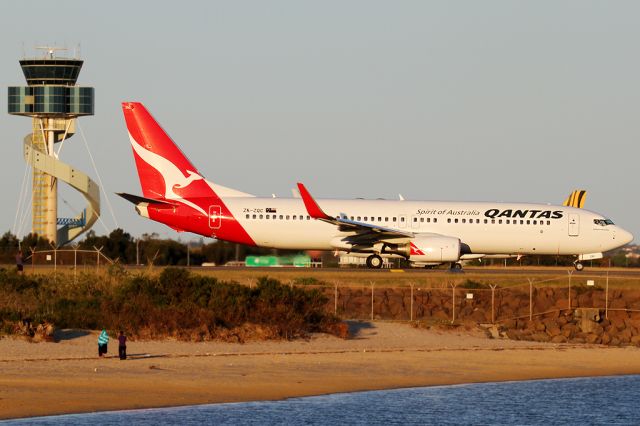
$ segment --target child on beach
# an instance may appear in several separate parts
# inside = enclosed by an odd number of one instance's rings
[[[99,357],[102,357],[104,353],[105,355],[107,352],[107,346],[109,339],[109,337],[105,329],[103,329],[100,334],[98,338],[98,351]]]
[[[119,356],[120,360],[125,360],[126,358],[126,337],[123,332],[121,330],[118,338],[119,342]]]

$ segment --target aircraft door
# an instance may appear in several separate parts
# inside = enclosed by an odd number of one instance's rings
[[[420,220],[418,216],[412,216],[411,221],[411,227],[415,229],[419,228],[419,220]]]
[[[221,227],[222,221],[222,214],[221,207],[218,205],[213,205],[209,207],[209,225],[211,229],[218,229]]]
[[[577,236],[579,235],[580,223],[580,218],[579,214],[574,213],[570,213],[568,219],[568,235],[571,236]]]

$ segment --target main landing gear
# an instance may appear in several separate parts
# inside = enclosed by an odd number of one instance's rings
[[[463,268],[462,264],[459,262],[452,262],[450,266],[450,269],[453,271],[461,271]]]
[[[382,268],[383,264],[383,260],[380,256],[376,254],[371,254],[373,255],[368,256],[366,260],[366,263],[367,267],[374,269],[378,269]]]
[[[582,271],[584,269],[584,265],[579,261],[575,261],[574,263],[574,267],[576,270],[577,271]]]

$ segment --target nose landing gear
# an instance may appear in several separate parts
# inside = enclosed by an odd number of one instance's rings
[[[577,271],[582,271],[584,269],[584,265],[579,261],[575,261],[574,263],[574,267],[576,270]]]

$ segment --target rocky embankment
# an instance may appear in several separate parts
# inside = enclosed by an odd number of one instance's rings
[[[559,343],[586,343],[612,345],[640,345],[640,291],[632,289],[616,289],[607,291],[601,288],[573,287],[570,292],[567,287],[549,287],[533,288],[531,294],[527,285],[523,287],[488,289],[442,289],[374,288],[373,295],[370,288],[339,288],[337,304],[334,292],[326,292],[329,299],[327,309],[337,309],[338,315],[345,319],[409,320],[444,323],[484,324],[491,337]]]

